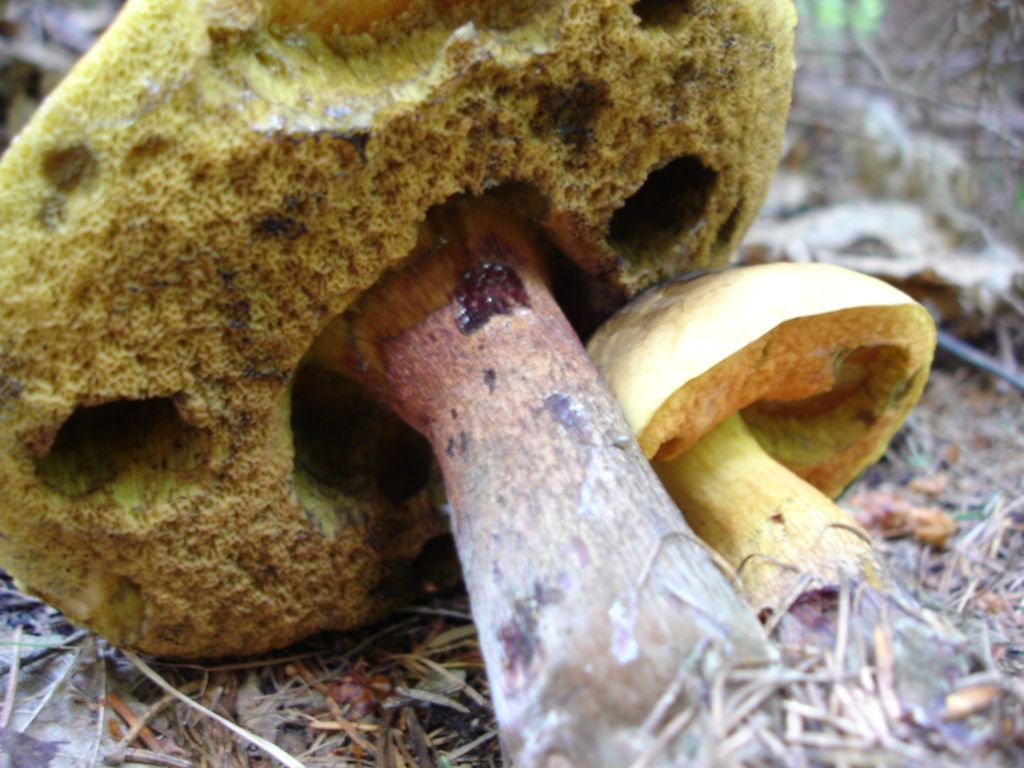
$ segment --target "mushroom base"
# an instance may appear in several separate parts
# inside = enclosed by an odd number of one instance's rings
[[[937,615],[920,606],[883,562],[868,533],[828,497],[770,457],[753,436],[739,414],[733,414],[672,461],[655,464],[655,470],[697,534],[735,567],[741,590],[786,653],[799,657],[807,647],[834,649],[839,668],[860,669],[873,665],[890,689],[894,715],[928,727],[941,722],[943,701],[971,664],[965,639]]]
[[[697,534],[736,569],[745,596],[758,612],[777,610],[807,578],[831,585],[853,577],[876,589],[883,589],[883,567],[873,548],[869,534],[827,496],[774,460],[758,443],[739,414],[731,415],[699,440],[694,446],[669,462],[654,464],[659,476]]]

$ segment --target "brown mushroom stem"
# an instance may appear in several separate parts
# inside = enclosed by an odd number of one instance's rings
[[[787,600],[801,575],[813,576],[815,586],[839,584],[844,578],[864,582],[876,589],[882,589],[882,566],[868,534],[826,495],[772,458],[758,443],[739,414],[732,414],[675,459],[654,465],[658,475],[696,533],[736,569],[745,596],[758,612],[777,610]]]
[[[374,291],[348,333],[380,341],[361,346],[368,358],[379,352],[383,388],[398,413],[430,440],[442,468],[451,508],[452,525],[502,733],[518,765],[625,766],[644,748],[642,728],[653,707],[698,648],[711,649],[694,667],[694,680],[706,680],[723,656],[767,656],[761,629],[684,522],[639,449],[615,401],[547,289],[539,257],[530,240],[502,222],[475,211],[459,224],[462,234],[426,258],[426,264],[395,275],[392,286]],[[410,325],[396,318],[431,295],[443,295],[440,306]],[[456,285],[446,287],[438,276],[451,274],[458,263]],[[382,323],[408,327],[382,332]],[[406,276],[417,274],[415,292]]]

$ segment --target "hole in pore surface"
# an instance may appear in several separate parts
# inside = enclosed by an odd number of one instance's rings
[[[743,213],[743,199],[741,198],[735,205],[726,219],[719,228],[716,237],[715,244],[715,248],[718,253],[725,249],[729,248],[737,231],[739,223]]]
[[[672,249],[685,248],[688,237],[704,220],[707,204],[717,178],[716,172],[706,166],[697,157],[687,156],[672,161],[651,173],[643,185],[613,214],[609,228],[609,242],[627,257],[649,254],[662,254]]]
[[[458,584],[461,579],[461,570],[453,537],[449,534],[441,534],[430,539],[425,542],[414,559],[392,561],[382,574],[379,580],[370,590],[370,594],[378,598],[411,595],[431,594]]]
[[[432,588],[443,588],[457,583],[461,578],[461,572],[454,540],[450,534],[444,534],[433,538],[426,542],[422,548],[414,563],[414,570],[418,579],[428,587],[428,592]]]
[[[41,458],[36,460],[36,471],[43,483],[58,493],[70,497],[78,497],[93,493],[104,493],[126,508],[147,508],[160,501],[171,499],[198,480],[208,454],[209,441],[207,433],[186,423],[169,397],[143,400],[122,400],[96,406],[79,407],[60,428],[50,450]]]
[[[429,443],[359,384],[311,363],[299,368],[292,390],[291,424],[294,446],[294,465],[296,490],[305,509],[328,535],[359,521],[383,507],[396,507],[427,491],[435,464]]]
[[[664,27],[675,26],[683,17],[694,13],[693,0],[639,0],[633,6],[632,11],[640,20],[642,27]]]

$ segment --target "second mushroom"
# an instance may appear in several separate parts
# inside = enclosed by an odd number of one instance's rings
[[[849,632],[874,645],[881,641],[875,629],[887,626],[904,674],[898,681],[907,700],[928,706],[936,716],[942,697],[968,661],[957,650],[963,639],[918,604],[884,562],[866,531],[832,501],[860,472],[877,460],[923,390],[935,346],[935,325],[925,308],[897,289],[868,276],[825,264],[777,264],[735,269],[661,285],[627,306],[595,333],[587,347],[618,398],[645,454],[694,530],[731,565],[745,598],[787,645],[833,646],[839,612],[849,611]]]

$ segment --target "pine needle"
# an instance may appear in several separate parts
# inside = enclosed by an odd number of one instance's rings
[[[183,703],[214,720],[241,738],[255,746],[288,768],[306,768],[305,765],[271,742],[243,728],[200,704],[179,691],[175,688],[133,652],[124,650],[124,654],[141,673],[166,692],[170,694]]]

